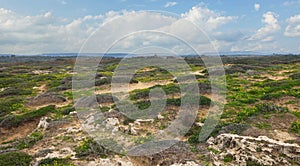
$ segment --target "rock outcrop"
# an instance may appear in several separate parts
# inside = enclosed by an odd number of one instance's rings
[[[225,163],[228,165],[238,165],[245,166],[250,164],[265,165],[285,165],[300,164],[300,146],[296,144],[285,143],[271,139],[265,136],[260,136],[256,138],[252,137],[235,135],[233,134],[221,134],[215,138],[211,138],[207,141],[209,145],[213,165],[219,166]]]

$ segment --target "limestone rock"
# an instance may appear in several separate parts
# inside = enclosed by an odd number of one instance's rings
[[[193,161],[187,161],[185,164],[179,163],[172,164],[171,166],[201,166]]]
[[[43,129],[43,131],[47,130],[50,124],[49,122],[52,120],[48,117],[42,117],[39,122],[38,126],[37,126],[36,130],[39,129]]]
[[[101,158],[98,160],[89,162],[88,165],[89,166],[135,166],[130,161],[124,158],[118,158],[108,159],[110,158],[106,159],[101,159]]]
[[[233,134],[222,134],[214,138],[210,138],[207,142],[211,151],[211,156],[213,164],[217,166],[224,165],[225,160],[227,165],[237,165],[246,166],[249,162],[254,163],[262,165],[292,165],[291,161],[300,163],[299,161],[300,157],[300,146],[296,144],[291,144],[285,143],[271,139],[265,136],[260,136],[256,138],[247,136],[241,136]]]

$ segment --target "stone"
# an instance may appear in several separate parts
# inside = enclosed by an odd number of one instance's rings
[[[141,125],[141,123],[153,123],[154,121],[154,119],[136,119],[134,123],[137,125]]]
[[[39,122],[37,127],[36,130],[41,129],[43,129],[43,131],[47,130],[50,124],[49,122],[52,120],[48,117],[42,117]]]
[[[160,119],[165,119],[163,118],[165,117],[160,114],[158,114],[157,118]]]
[[[66,133],[70,134],[74,133],[78,133],[82,131],[82,130],[83,129],[74,127],[70,127],[66,129]]]
[[[247,162],[251,162],[262,165],[292,165],[291,161],[299,163],[300,155],[300,146],[296,144],[291,144],[278,141],[269,138],[265,136],[260,136],[256,138],[247,136],[241,136],[233,134],[221,134],[215,138],[211,137],[207,142],[211,151],[210,153],[212,160],[213,165],[219,166],[224,165],[224,158],[228,156],[232,156],[232,161],[229,163],[225,163],[228,165],[237,165],[246,166]]]
[[[118,118],[108,118],[105,120],[106,124],[106,128],[111,128],[117,125],[119,125],[120,122],[119,122]]]
[[[104,159],[100,158],[99,160],[89,162],[88,165],[89,166],[134,166],[128,159],[122,158],[115,158],[111,159],[111,158]]]
[[[133,123],[129,123],[129,130],[132,135],[138,135],[137,129],[134,125]]]
[[[173,166],[201,166],[193,161],[187,161],[185,164],[181,163],[177,163],[170,165]]]

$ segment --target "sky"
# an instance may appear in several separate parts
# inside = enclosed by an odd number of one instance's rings
[[[229,0],[202,1],[192,0],[113,0],[91,0],[87,1],[77,0],[0,0],[0,54],[28,54],[51,53],[76,53],[81,51],[84,44],[95,32],[100,31],[102,35],[99,45],[110,44],[134,31],[147,30],[153,30],[172,34],[185,40],[198,50],[202,49],[208,52],[206,44],[212,44],[217,51],[222,52],[251,51],[265,53],[300,53],[300,0],[249,0],[245,1]],[[113,51],[118,52],[129,52],[140,47],[145,47],[155,40],[160,46],[182,54],[192,53],[189,49],[185,49],[170,38],[164,38],[156,33],[137,35],[118,43],[118,47]],[[188,27],[189,24],[181,20],[187,20],[191,22],[207,35],[210,43],[206,43],[198,39],[204,36],[197,31],[192,31],[193,27]],[[142,11],[158,11],[156,12],[140,12]],[[127,19],[126,23],[120,18]]]

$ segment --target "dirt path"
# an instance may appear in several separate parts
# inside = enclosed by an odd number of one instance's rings
[[[141,82],[133,84],[130,84],[129,87],[129,91],[131,91],[139,89],[144,89],[152,87],[156,85],[166,85],[172,83],[171,81],[167,81],[163,80],[165,81],[148,82]],[[95,91],[95,94],[98,94],[111,93],[111,90],[109,86],[108,89],[98,90]],[[116,91],[119,92],[123,92],[121,91]]]
[[[46,84],[44,84],[38,87],[33,87],[33,89],[35,89],[39,90],[39,94],[40,94],[44,93],[47,89]]]

